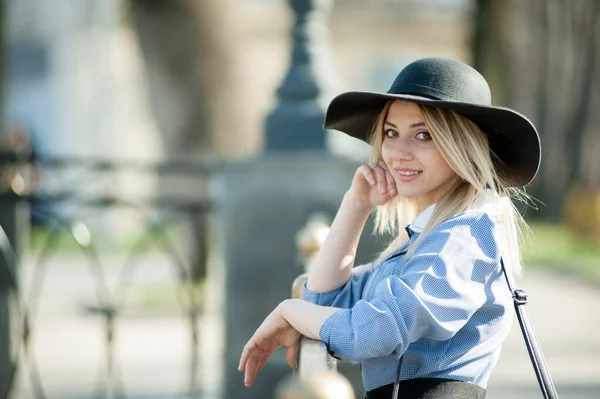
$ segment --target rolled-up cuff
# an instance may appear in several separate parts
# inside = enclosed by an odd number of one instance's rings
[[[305,283],[303,287],[302,296],[303,300],[322,306],[331,306],[339,293],[341,292],[343,287],[331,291],[325,292],[316,292],[312,291],[307,288],[307,283]]]
[[[340,346],[340,342],[332,342],[332,332],[335,325],[341,322],[347,321],[352,310],[347,309],[343,309],[338,311],[333,314],[325,321],[321,327],[319,334],[321,339],[325,344],[328,350],[329,354],[337,359],[342,360],[339,355],[339,349],[344,349]],[[346,337],[337,337],[344,341]],[[351,330],[351,328],[348,328],[344,330]]]

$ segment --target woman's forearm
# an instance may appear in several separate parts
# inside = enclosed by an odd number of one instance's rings
[[[284,318],[293,328],[303,335],[311,339],[320,340],[320,331],[323,324],[333,314],[340,310],[339,308],[321,306],[298,299],[289,299],[282,302],[279,306],[280,316]]]
[[[316,258],[307,283],[307,288],[312,291],[319,292],[326,292],[340,287],[347,282],[351,275],[359,240],[369,215],[372,210],[372,206],[354,202],[347,194],[343,200],[327,237]]]

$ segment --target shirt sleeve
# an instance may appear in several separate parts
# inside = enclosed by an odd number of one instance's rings
[[[356,363],[368,358],[387,356],[393,353],[404,353],[408,345],[422,338],[441,341],[450,339],[467,323],[470,318],[486,301],[486,286],[493,271],[499,267],[499,255],[492,220],[486,214],[445,222],[434,229],[423,239],[410,259],[403,261],[402,268],[378,283],[372,300],[359,300],[351,309],[342,309],[331,316],[321,327],[320,336],[327,346],[331,354],[346,361]]]
[[[346,309],[354,306],[361,297],[369,276],[373,273],[374,266],[371,264],[354,267],[350,279],[344,285],[337,289],[326,292],[316,292],[309,290],[304,284],[302,296],[304,300],[322,306],[331,306]]]

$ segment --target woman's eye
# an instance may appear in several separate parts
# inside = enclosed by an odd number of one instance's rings
[[[387,137],[393,137],[397,136],[397,133],[393,130],[391,129],[387,129],[389,130],[385,130],[384,135]]]
[[[431,135],[427,132],[426,131],[422,131],[417,134],[416,138],[420,140],[427,141],[432,139]]]

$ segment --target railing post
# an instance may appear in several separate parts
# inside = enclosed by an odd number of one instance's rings
[[[5,158],[13,158],[12,153],[0,152],[0,180],[4,180],[8,185],[5,190],[0,190],[0,225],[2,236],[7,241],[0,251],[11,251],[11,255],[5,254],[0,255],[0,398],[8,397],[13,381],[16,360],[12,358],[13,349],[11,339],[11,309],[9,305],[9,295],[18,296],[17,266],[29,235],[30,219],[30,206],[29,201],[19,196],[32,188],[26,186],[26,180],[21,176],[22,170],[19,166],[15,166],[13,160]]]
[[[14,343],[11,340],[11,310],[9,304],[9,296],[11,293],[16,294],[15,268],[15,260],[12,255],[14,254],[5,231],[0,220],[0,239],[3,243],[0,246],[0,345],[0,398],[5,399],[9,397],[10,392],[16,365],[12,355]]]
[[[324,216],[319,214],[313,214],[308,220],[306,224],[300,229],[296,235],[296,247],[304,265],[304,273],[294,280],[292,287],[292,298],[302,298],[302,288],[307,280],[313,262],[328,233],[330,228]],[[300,379],[307,379],[311,374],[319,372],[334,371],[337,369],[337,364],[336,359],[330,356],[324,343],[318,340],[313,340],[303,336],[300,343],[298,353],[298,375]]]

